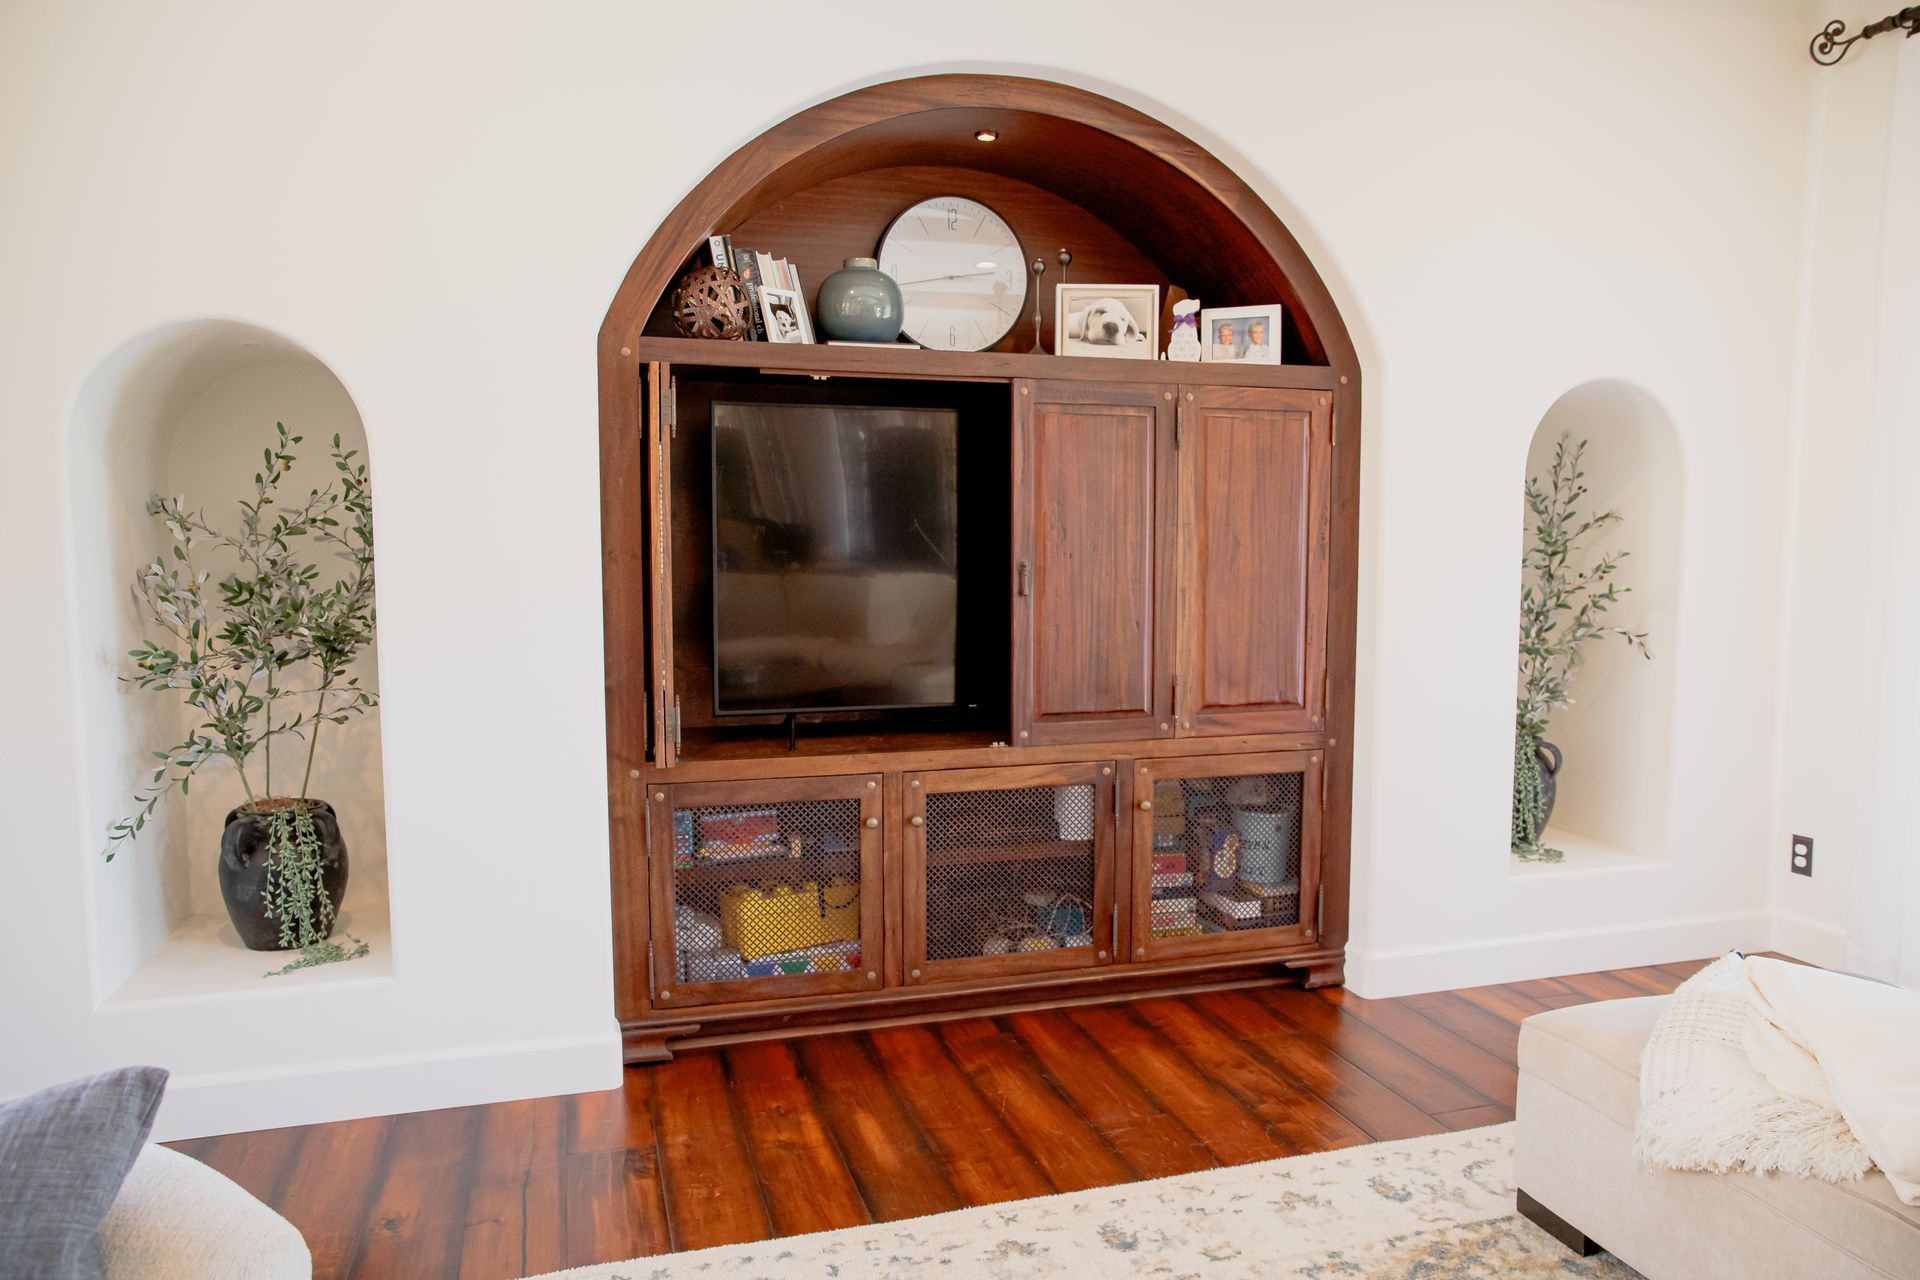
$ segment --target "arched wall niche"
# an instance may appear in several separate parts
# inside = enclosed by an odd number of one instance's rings
[[[721,232],[792,258],[810,290],[845,257],[871,253],[888,216],[920,198],[947,192],[1025,204],[1036,225],[1073,227],[1088,242],[1075,246],[1074,281],[1098,281],[1104,269],[1134,269],[1216,306],[1280,301],[1286,307],[1288,362],[1337,366],[1358,382],[1352,344],[1328,291],[1290,231],[1247,184],[1203,147],[1142,112],[1087,90],[1025,77],[953,74],[916,77],[863,88],[809,108],[776,125],[729,156],[678,205],[637,257],[614,298],[601,332],[603,370],[639,335],[673,333],[665,299],[678,275],[701,258],[707,235]],[[1048,259],[1041,300],[1050,335],[1055,242],[1022,240],[1027,254]],[[1025,351],[1032,342],[1030,325],[1018,325],[995,349]],[[820,224],[830,211],[836,230],[829,238],[804,238],[796,229]],[[859,178],[866,208],[848,198],[852,178]],[[980,129],[998,135],[988,144],[975,140]],[[1050,203],[1074,211],[1063,223]]]
[[[1646,661],[1616,637],[1590,640],[1572,686],[1574,703],[1553,713],[1548,737],[1565,755],[1546,843],[1565,850],[1571,863],[1609,854],[1660,860],[1670,854],[1668,828],[1684,487],[1678,435],[1667,412],[1647,391],[1627,381],[1602,378],[1571,388],[1547,410],[1529,443],[1525,476],[1545,477],[1562,434],[1588,442],[1583,462],[1587,492],[1578,508],[1584,516],[1612,508],[1624,518],[1591,539],[1584,565],[1598,553],[1614,549],[1628,553],[1615,579],[1629,590],[1609,614],[1608,621],[1648,632],[1653,661]],[[1532,515],[1522,511],[1523,546],[1532,539]]]
[[[326,451],[334,434],[366,457],[367,437],[358,410],[339,377],[304,347],[267,329],[231,320],[197,320],[159,327],[126,342],[96,365],[75,396],[69,427],[67,465],[72,527],[77,689],[92,846],[74,853],[87,859],[93,990],[97,1002],[132,994],[174,996],[257,981],[268,957],[244,951],[226,920],[214,865],[226,811],[245,797],[231,768],[208,766],[187,796],[170,795],[138,838],[107,864],[98,857],[108,823],[128,813],[151,751],[171,744],[199,720],[173,699],[124,685],[128,653],[145,633],[128,588],[135,568],[166,549],[168,536],[144,511],[151,493],[181,494],[217,528],[231,528],[277,421],[305,439],[283,492],[298,493],[330,483],[334,474]],[[310,792],[335,803],[353,862],[342,929],[387,939],[386,842],[379,711],[343,727],[328,726]],[[275,791],[298,779],[300,743],[279,739]],[[377,654],[370,648],[357,667],[363,685],[379,690]],[[212,556],[200,564],[218,579],[237,566]],[[258,761],[250,771],[256,790],[264,784]]]

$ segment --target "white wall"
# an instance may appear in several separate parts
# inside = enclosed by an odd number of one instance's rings
[[[711,14],[659,5],[343,4],[312,11],[217,0],[186,7],[23,0],[0,12],[0,276],[9,282],[0,328],[0,536],[53,552],[72,526],[55,481],[72,397],[90,368],[131,335],[187,315],[241,316],[290,335],[338,372],[364,417],[378,475],[384,725],[392,908],[403,947],[391,984],[249,1003],[243,1023],[208,1007],[103,1016],[75,942],[94,837],[76,737],[73,608],[64,554],[7,556],[6,592],[37,624],[0,631],[0,669],[17,672],[0,749],[10,892],[0,898],[0,949],[45,975],[0,996],[13,1050],[0,1065],[0,1095],[129,1056],[161,1059],[227,1109],[170,1110],[177,1126],[230,1126],[610,1084],[613,1073],[600,643],[594,332],[630,258],[677,199],[729,150],[797,108],[852,86],[932,68],[1028,71],[1111,93],[1183,128],[1240,169],[1301,236],[1354,328],[1366,375],[1354,980],[1368,993],[1687,954],[1749,937],[1767,902],[1752,861],[1772,833],[1754,781],[1769,776],[1780,654],[1782,531],[1752,513],[1786,494],[1807,96],[1807,18],[1798,3],[1650,2],[1268,5],[1233,33],[1159,2],[1049,8],[991,0],[962,25],[943,11],[847,3],[830,23],[798,23],[790,6],[734,6],[726,27],[777,34],[779,74],[693,83],[715,35]],[[1600,376],[1630,380],[1668,407],[1688,458],[1679,632],[1671,868],[1652,879],[1514,880],[1505,856],[1511,725],[1515,484],[1533,428],[1562,392]]]
[[[1914,392],[1914,353],[1920,350],[1920,257],[1912,247],[1920,216],[1920,44],[1893,34],[1853,48],[1841,64],[1816,78],[1808,196],[1803,373],[1794,408],[1791,591],[1779,742],[1779,783],[1765,867],[1779,929],[1775,945],[1818,962],[1870,968],[1891,978],[1897,967],[1890,955],[1847,951],[1847,932],[1900,901],[1900,864],[1907,868],[1908,893],[1920,892],[1911,798],[1920,761],[1920,690],[1914,683],[1915,609],[1920,603],[1920,535],[1913,524],[1911,482],[1920,458],[1920,396]],[[1814,876],[1789,873],[1787,843],[1795,832],[1815,838]],[[1873,6],[1850,5],[1839,16],[1871,21]]]

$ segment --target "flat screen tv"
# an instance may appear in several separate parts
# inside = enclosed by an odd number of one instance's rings
[[[714,710],[717,716],[950,707],[956,703],[957,541],[957,410],[723,401],[712,406]]]

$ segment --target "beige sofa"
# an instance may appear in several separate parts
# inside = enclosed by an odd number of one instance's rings
[[[160,1145],[143,1148],[99,1230],[104,1272],[108,1280],[312,1280],[312,1262],[308,1248],[298,1229],[231,1180],[196,1160]]]
[[[1902,1205],[1877,1169],[1858,1182],[1837,1184],[1781,1175],[1729,1175],[1644,1169],[1631,1156],[1641,1053],[1666,997],[1646,997],[1560,1009],[1525,1019],[1520,1034],[1514,1170],[1520,1211],[1580,1253],[1602,1247],[1652,1280],[1915,1280],[1920,1277],[1920,1209]]]

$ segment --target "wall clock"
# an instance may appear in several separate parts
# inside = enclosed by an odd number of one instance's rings
[[[1022,248],[1008,223],[986,205],[961,196],[938,196],[921,201],[898,216],[882,237],[877,256],[881,269],[893,277],[902,292],[905,335],[934,350],[984,351],[1002,338],[1022,317],[1028,289],[1027,263]]]

